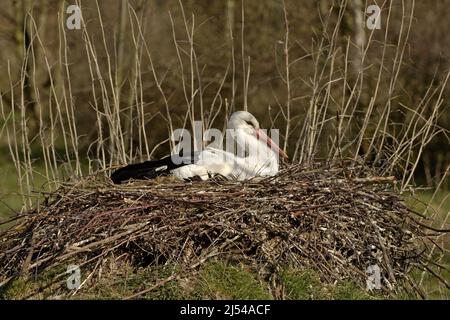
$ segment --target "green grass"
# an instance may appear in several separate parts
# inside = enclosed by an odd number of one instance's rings
[[[127,265],[102,273],[101,277],[85,283],[79,291],[75,294],[66,287],[64,278],[52,284],[52,279],[61,273],[61,269],[45,272],[38,276],[32,276],[27,279],[17,279],[5,287],[0,289],[0,299],[21,299],[25,298],[44,299],[58,299],[62,298],[85,299],[123,299],[154,285],[158,281],[171,275],[174,270],[173,266],[151,266],[144,268],[134,269]],[[255,272],[247,269],[242,265],[231,264],[224,261],[212,261],[204,264],[197,273],[167,283],[141,296],[144,299],[233,299],[237,300],[270,299],[275,298],[268,282],[259,278]],[[282,297],[286,299],[297,300],[326,299],[377,299],[381,296],[367,292],[352,282],[344,282],[333,285],[323,283],[318,274],[310,270],[285,270],[279,276],[280,286],[283,290]],[[82,275],[82,281],[86,279],[86,275]]]
[[[220,299],[236,299],[240,300],[245,299],[272,299],[271,295],[264,283],[257,279],[254,273],[242,266],[236,266],[227,264],[223,262],[210,262],[200,271],[197,282],[195,284],[192,296],[197,298]]]
[[[31,298],[38,299],[48,299],[52,297],[49,288],[56,288],[61,286],[54,279],[63,279],[58,276],[64,273],[64,269],[61,266],[44,272],[37,275],[31,274],[26,277],[21,277],[6,284],[0,288],[0,299],[27,299]]]
[[[407,198],[406,203],[413,209],[418,212],[423,213],[428,209],[428,214],[436,214],[437,218],[437,222],[442,222],[442,219],[444,219],[446,214],[450,211],[450,191],[443,191],[439,192],[433,197],[433,191],[429,190],[418,192],[413,197]]]
[[[16,169],[9,157],[9,151],[4,147],[0,149],[0,219],[6,219],[21,211],[24,206],[24,202],[19,185],[19,181]],[[32,190],[35,191],[45,190],[44,182],[46,181],[42,174],[45,170],[43,164],[37,163],[33,169],[35,172]]]
[[[311,270],[305,270],[287,269],[281,275],[282,281],[284,285],[285,294],[287,299],[298,300],[320,300],[325,299],[348,300],[366,300],[379,299],[384,297],[377,291],[370,292],[362,288],[356,284],[350,281],[343,281],[333,285],[324,284],[317,273]]]
[[[10,158],[9,151],[6,147],[0,147],[0,220],[10,218],[25,208],[25,204],[21,192],[19,185],[19,181],[16,169]],[[45,176],[45,166],[38,158],[33,164],[33,180],[31,183],[31,190],[33,198],[32,202],[35,207],[43,197],[38,193],[40,192],[49,190]],[[65,177],[67,176],[66,167],[62,163],[58,170],[60,175]],[[88,165],[84,163],[81,166],[83,172],[88,172]],[[0,230],[3,228],[0,225]]]
[[[289,299],[297,300],[316,299],[323,299],[328,297],[329,293],[326,289],[326,287],[322,285],[319,276],[314,272],[310,270],[285,270],[281,275],[282,281],[284,285],[286,297]]]
[[[411,198],[406,201],[409,207],[417,212],[421,213],[425,212],[427,216],[434,215],[434,220],[432,225],[437,228],[442,228],[449,229],[450,223],[449,212],[450,214],[450,192],[439,192],[433,197],[433,192],[429,191],[421,192],[416,194],[414,199]],[[437,278],[429,274],[424,274],[420,271],[416,271],[414,274],[414,278],[419,281],[421,280],[423,275],[424,275],[421,287],[423,291],[427,293],[428,297],[432,299],[450,299],[450,291],[443,286]],[[435,259],[439,259],[439,263],[444,266],[447,270],[441,270],[440,275],[450,283],[450,235],[443,235],[439,243],[445,251],[435,250],[434,257]],[[443,223],[447,218],[447,223],[445,226]],[[439,271],[435,268],[432,268],[436,271]]]
[[[14,194],[19,192],[19,188],[15,168],[10,162],[2,162],[0,169],[0,218],[6,218],[12,215],[16,211],[20,211],[23,204],[22,196]]]

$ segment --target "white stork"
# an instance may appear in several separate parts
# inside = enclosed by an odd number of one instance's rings
[[[206,180],[213,176],[218,174],[230,179],[245,180],[258,176],[272,176],[278,173],[279,165],[279,156],[287,158],[286,154],[260,129],[258,121],[251,113],[244,111],[237,111],[229,118],[227,129],[231,129],[233,141],[244,151],[241,155],[208,146],[202,151],[181,157],[176,154],[166,157],[160,160],[147,161],[142,163],[128,165],[115,171],[111,176],[113,183],[120,183],[132,179],[151,179],[160,176],[170,174],[182,180],[190,180],[196,177]]]

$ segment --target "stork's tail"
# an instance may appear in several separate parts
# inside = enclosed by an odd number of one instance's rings
[[[128,180],[133,179],[152,179],[161,176],[169,174],[171,170],[177,167],[172,161],[170,155],[160,160],[147,161],[140,163],[128,165],[119,169],[112,173],[111,178],[114,184],[119,184]]]

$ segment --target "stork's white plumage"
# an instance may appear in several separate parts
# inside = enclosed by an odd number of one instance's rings
[[[232,179],[241,180],[245,180],[253,178],[257,176],[273,176],[278,172],[279,166],[279,155],[286,158],[287,156],[260,128],[259,124],[255,117],[250,113],[245,111],[239,111],[232,114],[228,123],[227,129],[230,129],[232,138],[241,152],[235,153],[212,147],[206,147],[203,151],[187,156],[188,160],[193,160],[193,163],[186,163],[186,161],[174,161],[174,157],[180,157],[177,155],[173,155],[160,160],[146,162],[127,166],[116,171],[111,177],[114,183],[119,183],[131,179],[147,179],[166,174],[171,174],[176,177],[183,180],[188,180],[196,177],[205,180],[217,174]]]

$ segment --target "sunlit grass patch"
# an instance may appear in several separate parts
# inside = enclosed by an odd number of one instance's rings
[[[193,295],[199,298],[222,299],[272,299],[271,295],[267,287],[262,281],[258,280],[254,273],[247,269],[247,271],[243,266],[231,265],[224,262],[212,262],[205,265],[199,273],[198,278]]]

